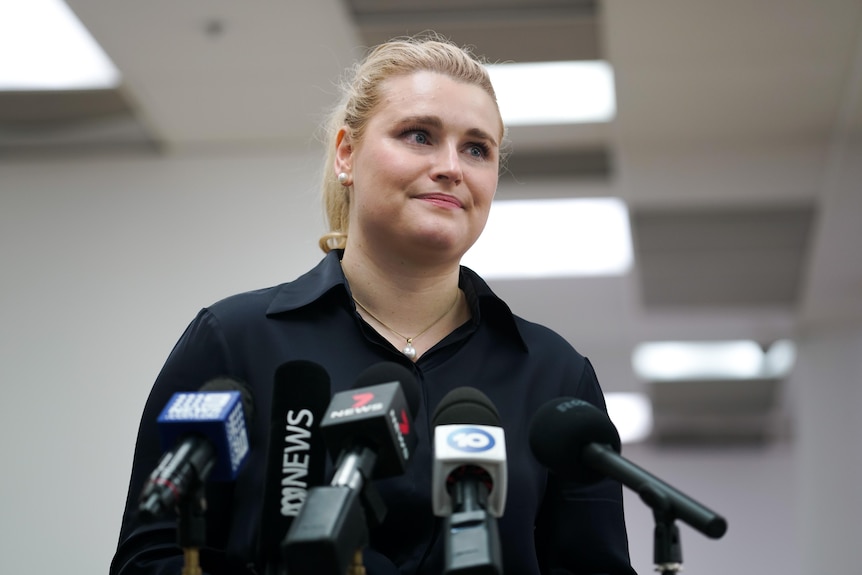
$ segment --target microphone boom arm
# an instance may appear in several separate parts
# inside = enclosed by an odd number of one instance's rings
[[[611,447],[593,443],[584,447],[581,458],[595,469],[619,481],[639,494],[644,502],[654,509],[659,505],[669,505],[667,513],[673,518],[682,520],[697,530],[711,538],[721,538],[727,530],[727,523],[724,518],[651,474],[633,463],[622,458]],[[656,492],[664,496],[656,498]],[[666,498],[666,503],[662,500]]]
[[[610,446],[591,442],[582,451],[582,460],[593,468],[618,481],[635,491],[646,504],[652,508],[655,521],[654,536],[654,559],[656,570],[663,575],[675,574],[682,570],[682,556],[680,535],[674,520],[680,519],[707,536],[718,539],[726,532],[727,524],[725,519],[686,495],[667,484],[638,466],[622,457]]]

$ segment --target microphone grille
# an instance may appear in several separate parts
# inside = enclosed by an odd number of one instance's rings
[[[440,401],[432,417],[432,426],[455,424],[473,424],[500,427],[500,416],[493,402],[482,392],[476,388],[464,386],[452,390]]]
[[[581,460],[581,453],[586,446],[593,443],[608,445],[616,451],[620,452],[620,440],[617,430],[606,413],[597,407],[583,400],[572,398],[557,398],[541,406],[532,417],[529,430],[529,441],[532,452],[538,461],[552,471],[587,484],[601,479],[601,475],[592,471]]]
[[[288,409],[297,408],[303,408],[310,409],[314,414],[315,421],[322,416],[330,400],[331,392],[331,383],[329,374],[323,366],[313,361],[300,359],[287,361],[276,368],[273,380],[272,409],[273,425],[280,424]]]

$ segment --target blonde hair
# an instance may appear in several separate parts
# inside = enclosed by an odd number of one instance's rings
[[[342,98],[325,125],[324,142],[328,150],[322,178],[322,192],[325,212],[330,231],[320,238],[319,245],[324,252],[345,248],[348,230],[349,194],[333,172],[336,150],[336,138],[339,130],[346,126],[354,143],[360,142],[368,122],[373,115],[381,99],[380,86],[386,79],[422,71],[438,72],[459,81],[480,87],[496,102],[496,96],[487,71],[484,66],[485,60],[474,55],[469,48],[460,47],[433,32],[417,36],[397,38],[372,48],[363,60],[352,67],[342,84]]]

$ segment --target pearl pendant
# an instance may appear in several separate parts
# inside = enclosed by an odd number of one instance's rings
[[[416,357],[416,351],[412,344],[410,340],[408,340],[406,346],[402,349],[402,353],[408,358],[412,360]]]

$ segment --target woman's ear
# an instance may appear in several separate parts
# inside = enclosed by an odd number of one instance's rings
[[[335,142],[336,146],[335,163],[334,168],[336,174],[343,173],[350,174],[352,165],[352,154],[353,150],[352,141],[349,130],[346,126],[342,126],[337,133]]]

